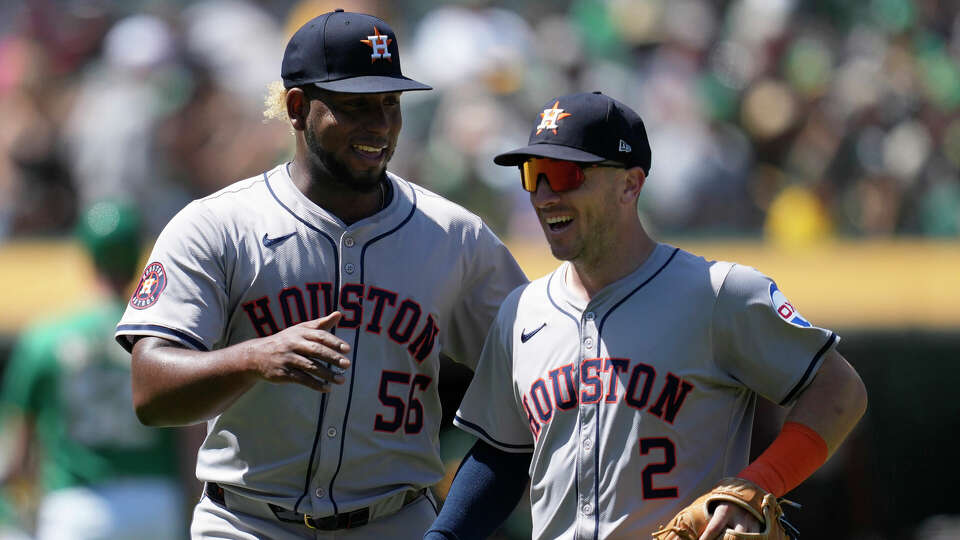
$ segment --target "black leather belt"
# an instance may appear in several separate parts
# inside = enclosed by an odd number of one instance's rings
[[[306,514],[302,514],[268,503],[269,507],[279,521],[293,523],[301,523],[310,528],[328,531],[355,528],[364,525],[370,521],[370,508],[366,507],[349,512],[320,518],[316,518]],[[223,488],[214,482],[207,482],[205,489],[206,494],[212,501],[226,507]],[[401,508],[415,501],[425,494],[426,488],[414,491],[408,491],[405,495]]]

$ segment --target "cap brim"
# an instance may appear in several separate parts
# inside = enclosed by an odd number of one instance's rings
[[[539,157],[586,163],[598,163],[606,160],[606,158],[571,147],[552,144],[541,143],[527,146],[495,156],[494,161],[497,165],[506,166],[518,166],[531,157]]]
[[[314,85],[322,89],[334,92],[349,93],[374,93],[431,90],[432,87],[411,79],[404,77],[378,76],[361,76],[333,81],[321,82],[315,82]]]

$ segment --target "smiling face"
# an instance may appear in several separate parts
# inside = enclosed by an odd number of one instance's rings
[[[593,265],[614,253],[619,235],[622,211],[618,196],[622,187],[618,181],[625,173],[624,169],[609,167],[589,167],[584,170],[586,179],[580,187],[568,191],[554,192],[544,178],[539,181],[536,190],[530,194],[530,198],[553,254],[558,259]]]
[[[340,93],[311,89],[311,105],[304,136],[308,148],[311,168],[331,182],[353,191],[370,192],[384,179],[387,164],[395,150],[402,123],[399,92],[367,94]]]

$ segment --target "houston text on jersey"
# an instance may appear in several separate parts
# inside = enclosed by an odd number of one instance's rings
[[[687,396],[695,388],[692,384],[672,373],[667,373],[664,383],[657,382],[656,368],[648,364],[624,358],[590,358],[582,361],[579,367],[579,386],[575,380],[575,366],[571,363],[548,372],[549,383],[542,377],[536,380],[522,398],[523,409],[527,415],[531,432],[537,439],[542,428],[553,416],[575,408],[578,404],[592,404],[601,402],[615,404],[621,401],[638,410],[644,410],[668,423],[673,423]],[[654,402],[648,406],[655,384],[661,387]]]
[[[439,328],[432,314],[424,313],[419,303],[409,298],[400,299],[396,292],[359,283],[347,283],[340,289],[338,309],[344,314],[337,327],[345,329],[354,329],[363,325],[365,331],[379,335],[385,330],[391,340],[401,345],[407,345],[408,353],[420,362],[427,358],[433,349]],[[295,286],[283,289],[277,296],[277,302],[284,328],[327,315],[333,311],[333,284],[329,282],[305,283],[303,289]],[[270,297],[265,296],[246,303],[242,306],[258,335],[262,337],[276,333],[280,330]]]

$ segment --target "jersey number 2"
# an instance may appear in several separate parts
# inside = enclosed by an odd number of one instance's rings
[[[413,375],[411,381],[411,374],[407,373],[383,370],[378,393],[380,402],[387,407],[393,409],[392,417],[388,420],[381,414],[377,414],[374,427],[375,431],[395,432],[403,426],[405,433],[412,434],[419,433],[422,429],[424,421],[424,409],[422,404],[414,395],[416,390],[424,391],[430,384],[431,378],[422,374]],[[389,393],[389,387],[391,383],[410,385],[406,401],[402,398]]]
[[[663,437],[654,437],[652,438],[644,438],[639,440],[639,450],[641,455],[645,456],[655,449],[663,449],[664,461],[657,463],[650,463],[643,469],[641,474],[643,499],[655,499],[676,498],[678,494],[678,487],[654,487],[653,475],[670,473],[676,464],[675,445],[670,439]]]

